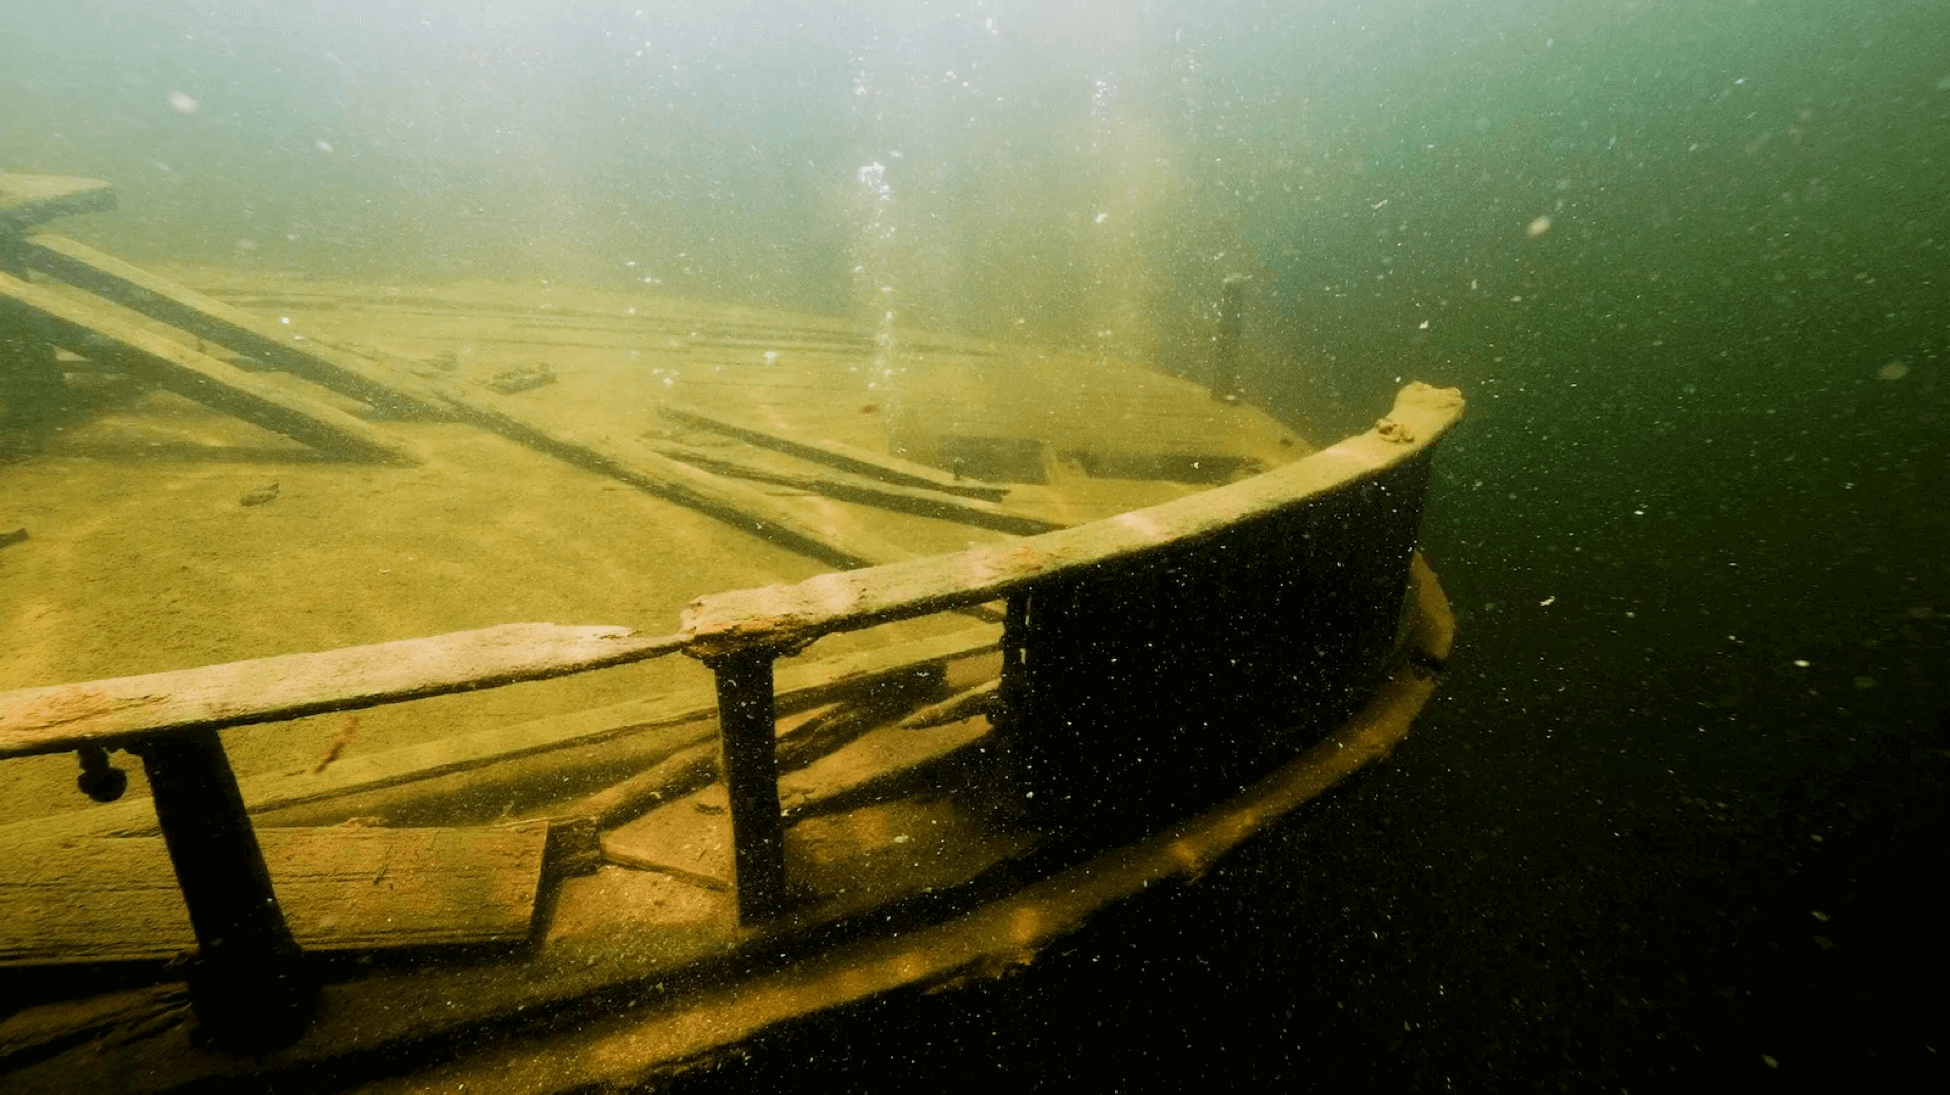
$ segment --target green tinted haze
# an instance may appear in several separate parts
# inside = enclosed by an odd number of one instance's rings
[[[1464,385],[1474,406],[1449,511],[1468,550],[1510,551],[1509,518],[1553,516],[1547,553],[1643,534],[1671,548],[1668,580],[1723,573],[1730,541],[1766,548],[1787,524],[1806,534],[1784,556],[1840,567],[1865,521],[1916,538],[1939,501],[1945,248],[1950,245],[1950,9],[1938,0],[1503,0],[1499,2],[1273,3],[616,3],[180,0],[6,5],[0,44],[0,169],[104,177],[122,188],[123,210],[75,229],[123,254],[381,277],[565,279],[862,316],[889,301],[906,321],[1088,347],[1198,372],[1221,279],[1252,275],[1251,385],[1259,400],[1333,432],[1363,424],[1403,376]]]

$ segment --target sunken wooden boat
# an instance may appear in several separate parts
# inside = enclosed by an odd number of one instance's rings
[[[1389,752],[1433,692],[1453,634],[1445,596],[1414,547],[1437,444],[1463,411],[1458,393],[1411,383],[1371,430],[1316,450],[1241,401],[1223,375],[1207,386],[1096,358],[653,297],[492,286],[380,288],[186,269],[167,279],[41,229],[45,219],[103,207],[98,183],[0,178],[0,318],[15,380],[0,401],[48,411],[4,472],[20,534],[0,550],[16,647],[1,664],[0,755],[8,813],[0,816],[0,1078],[7,1090],[575,1090],[640,1083],[709,1060],[762,1031],[908,986],[950,985],[1015,970],[1102,908],[1203,869],[1240,842]]]

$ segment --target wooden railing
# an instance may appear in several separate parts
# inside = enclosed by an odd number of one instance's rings
[[[703,596],[684,612],[684,644],[717,673],[726,779],[732,808],[741,916],[757,920],[777,914],[786,897],[770,707],[772,662],[830,633],[1006,600],[998,727],[1017,764],[1026,805],[1043,818],[1065,823],[1169,806],[1250,772],[1299,733],[1345,712],[1380,677],[1397,637],[1433,447],[1463,413],[1460,393],[1418,384],[1405,388],[1376,428],[1249,480],[1078,527],[948,555],[821,575],[802,582]]]
[[[703,597],[686,609],[680,634],[645,638],[625,628],[516,624],[444,636],[0,694],[0,759],[75,750],[96,776],[110,747],[139,754],[198,940],[200,960],[191,986],[200,1016],[243,1030],[276,1026],[281,1009],[299,1023],[310,996],[217,730],[565,675],[687,651],[716,673],[722,760],[731,802],[739,916],[749,923],[774,918],[786,905],[786,869],[774,739],[773,663],[831,633],[1006,601],[998,726],[1016,761],[1023,797],[1035,816],[1063,825],[1180,804],[1238,781],[1351,708],[1391,664],[1434,445],[1463,413],[1459,393],[1414,384],[1373,429],[1252,479],[1086,525],[945,555]]]

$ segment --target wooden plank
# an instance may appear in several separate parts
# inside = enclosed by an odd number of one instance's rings
[[[267,814],[278,824],[302,820],[292,812],[310,805],[396,787],[404,799],[419,793],[414,785],[428,780],[481,769],[542,752],[587,745],[668,728],[673,731],[659,746],[670,754],[700,746],[714,759],[716,698],[709,683],[668,695],[448,737],[378,753],[345,757],[324,770],[271,773],[239,780],[246,804],[261,825]],[[779,710],[789,711],[822,704],[852,691],[909,675],[924,664],[992,653],[999,645],[999,629],[986,625],[871,651],[814,660],[785,659],[776,672]],[[131,799],[0,825],[0,845],[94,834],[146,835],[156,831],[154,808],[147,798]]]
[[[45,324],[48,339],[91,360],[123,368],[149,382],[324,451],[346,457],[407,464],[418,463],[409,450],[369,424],[326,403],[280,387],[135,324],[113,306],[93,298],[63,294],[0,273],[0,306],[17,318]]]
[[[484,629],[314,653],[294,654],[139,676],[0,692],[0,758],[70,750],[87,743],[118,744],[139,735],[193,727],[214,728],[285,720],[318,713],[362,708],[403,700],[544,679],[659,657],[682,646],[676,636],[645,638],[623,627],[510,624]]]
[[[718,414],[676,404],[665,404],[661,409],[664,415],[684,424],[721,433],[759,446],[884,481],[909,486],[924,487],[996,502],[1008,493],[1006,486],[962,478],[929,466],[835,442],[790,437]]]
[[[520,942],[531,932],[549,826],[528,822],[517,826],[464,829],[397,829],[351,826],[316,829],[261,829],[258,833],[280,902],[298,944],[309,951],[345,951],[395,947]],[[163,839],[91,837],[8,847],[0,877],[0,966],[107,961],[162,960],[195,947],[195,940]]]
[[[1424,455],[1461,417],[1464,402],[1458,391],[1413,383],[1402,390],[1390,414],[1373,429],[1252,479],[1083,525],[1024,540],[981,546],[960,553],[857,571],[829,573],[797,583],[709,595],[696,599],[683,615],[690,650],[702,656],[750,645],[788,645],[824,634],[956,608],[1005,596],[1036,581],[1128,560],[1192,541],[1261,516],[1268,516],[1393,471]]]
[[[311,340],[283,325],[273,323],[65,237],[42,232],[20,242],[18,252],[29,265],[56,278],[279,369],[285,370],[393,413],[437,417],[447,413],[442,402],[399,375],[357,355]]]
[[[909,487],[840,473],[808,474],[777,470],[697,447],[668,442],[649,441],[652,451],[716,473],[805,490],[831,498],[1021,535],[1033,535],[1063,527],[1061,523],[1010,509],[982,499],[953,495],[930,488]]]
[[[712,516],[738,528],[831,565],[851,568],[916,557],[915,553],[891,541],[862,533],[842,534],[743,483],[719,476],[652,451],[645,442],[627,438],[567,436],[534,412],[507,398],[459,380],[430,381],[458,418],[585,469],[619,480]]]
[[[19,232],[55,217],[113,210],[117,203],[116,193],[108,182],[84,178],[0,173],[0,230]]]

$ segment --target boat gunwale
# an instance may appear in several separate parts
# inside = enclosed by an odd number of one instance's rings
[[[983,604],[1033,585],[1193,543],[1252,520],[1297,507],[1371,479],[1424,454],[1461,418],[1465,403],[1458,390],[1409,383],[1374,428],[1252,478],[1086,524],[926,558],[825,573],[803,581],[704,595],[685,609],[679,634],[645,638],[631,628],[521,624],[125,677],[0,692],[0,760],[98,745],[112,748],[170,732],[250,726],[564,676],[684,652],[707,660],[749,651],[796,652],[823,635]],[[581,633],[582,644],[561,657],[486,657],[506,642],[482,644],[483,638],[524,628]],[[332,691],[293,698],[265,684],[309,671]],[[471,643],[486,665],[455,667],[441,652]]]
[[[1459,390],[1413,382],[1399,391],[1392,410],[1370,430],[1248,479],[1074,527],[925,558],[825,573],[802,581],[705,595],[694,600],[682,615],[685,652],[705,659],[764,649],[788,654],[827,634],[987,603],[1027,587],[1185,546],[1257,519],[1295,508],[1375,478],[1426,453],[1461,419],[1465,404]]]

